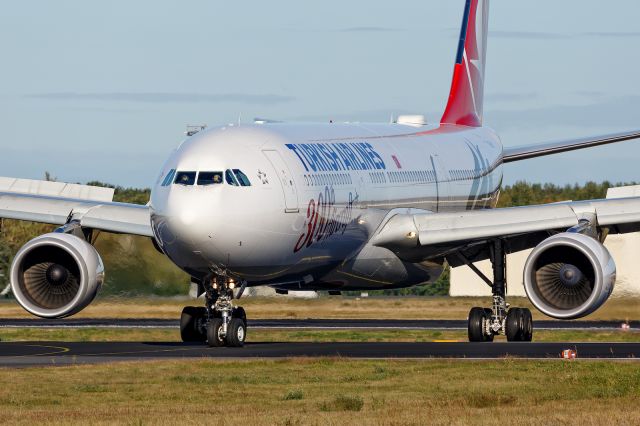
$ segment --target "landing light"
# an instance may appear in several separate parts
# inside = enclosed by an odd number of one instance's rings
[[[416,236],[417,235],[416,232],[412,231],[408,233],[407,232],[406,238],[409,239],[414,239]]]

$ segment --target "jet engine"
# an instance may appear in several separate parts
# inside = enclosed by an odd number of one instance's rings
[[[12,291],[18,302],[24,309],[33,314],[45,318],[61,318],[75,314],[87,306],[95,297],[104,280],[104,268],[102,260],[94,247],[83,239],[70,234],[58,233],[49,233],[38,237],[30,241],[21,248],[13,260],[10,275]]]
[[[565,232],[547,238],[534,249],[528,258],[524,270],[524,285],[527,296],[535,307],[548,316],[560,319],[573,319],[585,316],[595,311],[607,300],[614,288],[616,273],[615,263],[608,250],[599,241],[584,234]]]

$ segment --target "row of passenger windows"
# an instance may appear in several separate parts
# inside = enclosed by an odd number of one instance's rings
[[[419,170],[417,171],[394,171],[385,173],[383,172],[370,172],[369,175],[371,183],[376,184],[397,183],[432,183],[436,182],[436,173],[432,170]],[[307,186],[325,185],[341,185],[352,184],[352,179],[350,175],[341,173],[335,174],[305,174],[304,178]],[[469,170],[451,170],[450,175],[453,180],[473,179],[480,176],[479,171]]]
[[[383,184],[387,182],[386,176],[385,176],[384,172],[371,172],[370,174],[369,172],[370,178],[372,183],[379,184]]]
[[[450,173],[452,179],[455,180],[462,180],[473,179],[478,177],[482,174],[480,170],[463,169],[457,169],[455,170],[451,170]]]
[[[305,184],[308,186],[333,185],[345,185],[352,184],[352,180],[350,175],[345,173],[328,173],[324,174],[304,174]]]
[[[427,183],[436,181],[436,177],[434,172],[429,170],[422,171],[408,171],[388,172],[390,182],[395,183],[401,182],[402,183]]]
[[[228,169],[224,172],[220,171],[203,171],[199,172],[193,171],[177,171],[173,168],[167,175],[163,181],[161,186],[168,186],[172,183],[185,186],[191,186],[195,184],[205,186],[226,183],[233,186],[252,186],[247,176],[240,169]]]

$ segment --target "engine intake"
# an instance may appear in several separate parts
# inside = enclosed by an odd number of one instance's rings
[[[104,280],[104,268],[101,258],[93,246],[84,240],[73,235],[60,233],[50,233],[38,237],[30,241],[20,249],[13,261],[10,274],[12,290],[19,304],[30,313],[45,318],[61,318],[75,314],[88,305],[95,297]]]
[[[608,250],[598,241],[586,235],[566,232],[551,237],[539,244],[528,257],[524,270],[524,285],[526,293],[534,306],[546,315],[560,319],[573,319],[585,316],[595,311],[607,300],[614,288],[616,273],[615,263]]]

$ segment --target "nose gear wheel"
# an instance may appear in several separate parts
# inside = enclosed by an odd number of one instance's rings
[[[207,342],[210,347],[219,347],[223,346],[240,347],[244,345],[247,332],[247,320],[245,310],[241,307],[233,306],[233,282],[225,276],[200,282],[204,290],[206,307],[185,307],[181,315],[180,328],[181,337],[184,342]],[[242,291],[247,284],[243,283]]]

